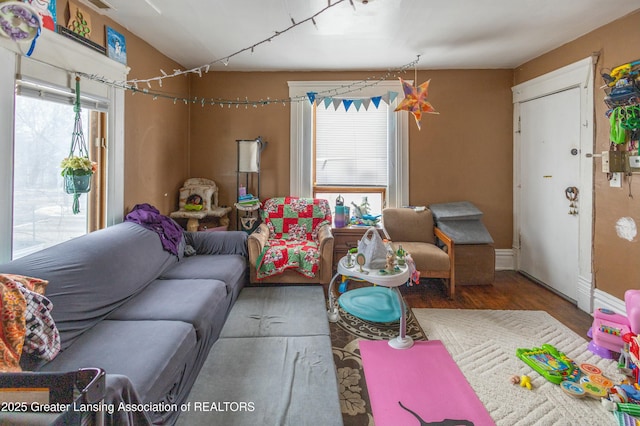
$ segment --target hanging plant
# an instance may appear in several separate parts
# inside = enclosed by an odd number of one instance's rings
[[[66,193],[74,195],[73,208],[73,213],[77,215],[80,211],[79,204],[79,198],[82,193],[88,193],[91,188],[91,182],[93,174],[97,171],[97,163],[90,160],[82,129],[80,101],[80,90],[79,77],[76,77],[76,102],[74,107],[75,117],[75,121],[74,128],[69,156],[62,160],[60,167],[62,168],[61,174],[64,178],[64,189]]]
[[[61,174],[64,178],[64,186],[65,192],[69,194],[86,193],[90,191],[91,181],[92,176],[97,170],[97,163],[92,161],[87,157],[71,156],[62,160],[60,167],[63,169]]]

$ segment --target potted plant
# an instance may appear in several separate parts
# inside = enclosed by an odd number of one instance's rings
[[[68,157],[63,159],[60,166],[62,170],[61,174],[64,178],[64,188],[66,193],[73,194],[86,193],[90,191],[92,175],[97,171],[97,163],[92,161],[88,157],[71,155]]]

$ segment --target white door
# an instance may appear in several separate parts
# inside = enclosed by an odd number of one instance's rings
[[[576,302],[579,267],[579,219],[580,187],[580,88],[573,88],[520,103],[520,192],[519,196],[520,222],[520,249],[519,266],[521,271],[571,300]],[[577,189],[578,198],[573,208],[567,196],[576,192],[573,188]]]

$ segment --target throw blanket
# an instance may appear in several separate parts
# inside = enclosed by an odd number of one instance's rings
[[[130,213],[125,217],[125,221],[136,223],[157,233],[161,240],[163,248],[178,257],[178,248],[182,240],[183,232],[179,225],[170,218],[161,214],[154,206],[145,203],[135,205]]]
[[[289,240],[279,239],[277,240],[269,240],[257,261],[257,278],[259,279],[282,273],[288,269],[294,269],[301,274],[310,278],[314,277],[318,269],[319,258],[318,245],[315,241],[299,240]]]
[[[280,197],[267,200],[261,213],[262,218],[269,231],[269,237],[256,263],[257,278],[261,279],[282,273],[288,269],[293,269],[304,276],[312,278],[316,275],[320,259],[318,232],[321,227],[331,223],[331,212],[328,201],[320,199],[289,197]]]
[[[23,351],[45,360],[52,360],[58,353],[60,349],[60,340],[58,331],[51,315],[52,303],[43,295],[47,282],[39,279],[10,274],[0,274],[0,371],[7,372],[17,372],[22,371],[19,363]]]

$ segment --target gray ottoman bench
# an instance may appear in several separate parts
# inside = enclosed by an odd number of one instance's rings
[[[495,278],[495,250],[493,245],[494,241],[490,234],[482,222],[483,213],[473,203],[466,201],[435,204],[428,205],[432,212],[437,226],[450,236],[455,244],[455,263],[456,285],[492,285]]]
[[[244,287],[231,311],[218,341],[214,345],[189,395],[190,409],[180,415],[178,424],[193,425],[342,425],[337,379],[333,359],[323,286],[286,286],[282,287]],[[210,407],[213,402],[222,406]],[[204,411],[204,402],[210,406]]]

